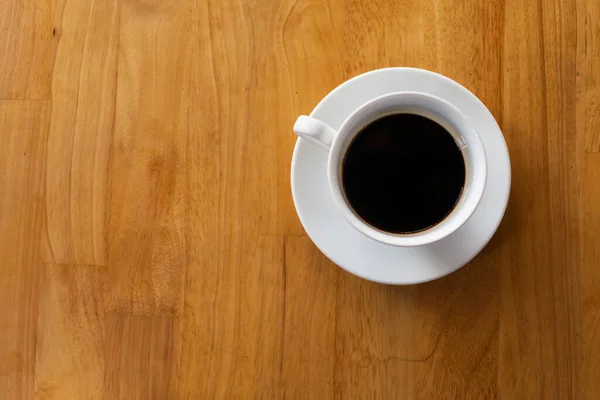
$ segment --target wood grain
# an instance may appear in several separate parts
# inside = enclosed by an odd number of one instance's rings
[[[43,241],[43,260],[48,263],[106,265],[106,214],[108,191],[108,165],[112,142],[115,107],[118,37],[118,2],[114,0],[103,2],[62,0],[53,2],[53,16],[56,22],[55,35],[60,38],[57,46],[52,81],[52,108],[48,146],[46,181],[46,224]]]
[[[204,255],[195,259],[187,274],[185,304],[183,316],[178,322],[176,351],[178,369],[174,372],[172,398],[244,398],[249,392],[264,398],[277,398],[281,396],[282,362],[284,297],[284,240],[276,236],[261,235],[245,237],[243,241],[221,236],[219,246],[233,246],[231,242],[235,240],[239,247],[233,247],[226,258],[200,248],[198,252]]]
[[[600,66],[598,59],[600,55],[600,4],[592,0],[579,0],[576,5],[577,15],[577,102],[577,128],[585,138],[585,150],[591,152],[600,152],[600,84],[599,80]]]
[[[106,329],[104,307],[105,269],[84,266],[61,265],[44,265],[40,270],[38,322],[36,353],[35,399],[100,399],[104,398],[105,348],[105,335]]]
[[[122,1],[119,22],[119,48],[117,92],[110,172],[110,202],[108,206],[108,282],[106,304],[110,312],[159,315],[174,315],[181,306],[182,293],[181,289],[184,266],[184,230],[186,199],[185,194],[186,114],[181,102],[190,55],[186,46],[189,40],[189,5],[177,1],[163,2]]]
[[[291,236],[285,238],[283,267],[285,275],[285,313],[282,324],[281,369],[284,398],[308,398],[312,399],[331,398],[335,393],[336,348],[335,344],[338,321],[336,316],[337,304],[336,297],[339,272],[320,252],[316,251],[308,238]]]
[[[595,184],[600,180],[600,154],[594,153],[585,155],[583,172],[584,182],[582,190],[582,213],[584,217],[583,230],[583,240],[584,246],[587,250],[583,253],[583,261],[580,267],[582,294],[581,298],[583,307],[581,346],[586,355],[580,358],[579,391],[578,395],[582,398],[591,399],[600,391],[600,383],[597,377],[597,372],[600,367],[600,361],[597,357],[591,356],[600,353],[600,297],[597,288],[600,283],[600,273],[598,269],[600,262],[600,250],[596,244],[597,238],[600,233],[600,185]]]
[[[106,367],[104,386],[104,399],[166,399],[169,391],[169,381],[172,364],[172,328],[173,318],[165,316],[133,316],[118,315],[107,317],[106,326],[106,343],[105,347]]]
[[[34,388],[39,274],[38,247],[42,219],[43,179],[48,118],[48,101],[0,101],[0,191],[0,305],[0,393],[7,398],[22,399],[32,398]]]
[[[517,28],[506,31],[504,67],[508,70],[504,76],[503,128],[510,146],[514,171],[513,192],[524,194],[512,196],[508,217],[511,228],[510,262],[502,270],[502,299],[500,333],[501,368],[499,372],[500,383],[508,397],[575,397],[579,354],[580,307],[578,274],[573,266],[580,262],[581,249],[579,204],[573,199],[579,192],[578,140],[575,125],[575,68],[576,40],[574,3],[562,0],[558,4],[507,2],[506,24]],[[515,32],[523,32],[525,26],[529,27],[527,37],[515,36]]]
[[[0,397],[4,399],[330,399],[597,399],[600,341],[600,255],[596,241],[600,232],[600,6],[596,0],[491,0],[341,0],[223,1],[131,0],[10,0],[0,3]],[[407,287],[386,286],[364,281],[333,265],[310,241],[296,216],[290,192],[290,164],[296,138],[290,130],[297,115],[309,112],[333,88],[359,73],[388,66],[410,66],[430,69],[455,79],[479,96],[499,122],[508,143],[513,171],[511,200],[503,223],[489,245],[469,265],[438,281]]]
[[[48,100],[50,96],[54,51],[57,41],[55,28],[52,23],[51,2],[43,0],[26,1],[22,0],[7,0],[0,3],[0,50],[0,72],[0,99],[4,100],[11,99],[33,99]]]

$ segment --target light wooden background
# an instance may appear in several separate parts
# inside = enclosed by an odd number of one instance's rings
[[[0,9],[0,399],[443,399],[599,399],[600,379],[600,1],[591,0],[1,0]],[[512,195],[504,222],[487,248],[469,265],[442,280],[411,287],[382,286],[355,278],[330,263],[307,238],[295,214],[290,194],[289,169],[295,138],[291,130],[296,115],[309,112],[326,93],[353,75],[385,66],[414,66],[441,72],[469,88],[486,103],[504,130],[513,163]]]

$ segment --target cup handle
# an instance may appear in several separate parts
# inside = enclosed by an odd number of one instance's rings
[[[293,129],[296,134],[300,137],[326,150],[329,150],[336,135],[338,132],[326,124],[312,117],[301,115],[296,122]]]

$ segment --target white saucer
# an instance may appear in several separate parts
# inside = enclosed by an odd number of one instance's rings
[[[350,273],[372,281],[390,284],[415,284],[440,278],[458,269],[467,263],[483,249],[497,229],[506,209],[510,190],[511,175],[509,154],[503,135],[493,116],[482,102],[473,94],[455,81],[433,72],[410,68],[386,68],[362,74],[344,83],[332,91],[316,106],[311,115],[337,129],[351,112],[367,101],[388,93],[400,91],[419,91],[437,96],[450,102],[466,115],[481,138],[485,148],[488,162],[488,179],[481,203],[470,219],[457,231],[439,242],[419,247],[406,248],[387,245],[375,241],[358,232],[343,217],[334,204],[327,181],[327,151],[301,139],[297,141],[293,155],[291,177],[293,198],[298,215],[307,233],[314,243],[330,260]]]

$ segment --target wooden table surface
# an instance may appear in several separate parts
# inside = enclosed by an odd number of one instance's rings
[[[598,399],[600,392],[600,2],[596,0],[177,0],[2,0],[0,7],[0,399],[443,399]],[[324,95],[351,76],[385,66],[413,66],[433,70],[455,79],[483,99],[502,127],[511,153],[513,176],[511,199],[502,225],[486,249],[467,266],[439,281],[408,287],[387,286],[360,280],[332,264],[308,239],[295,213],[290,192],[290,164],[295,138],[291,129],[297,115],[309,112]]]

